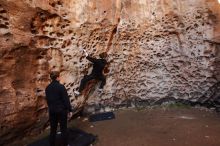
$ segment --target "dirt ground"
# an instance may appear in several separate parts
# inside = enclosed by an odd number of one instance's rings
[[[69,122],[69,127],[75,127],[98,136],[98,139],[94,145],[95,146],[220,146],[220,114],[210,110],[198,108],[180,107],[156,107],[158,108],[144,109],[129,109],[119,110],[114,112],[116,117],[115,119],[111,120],[90,123],[87,118],[83,117],[79,117],[70,123]],[[48,134],[48,130],[40,135],[34,138],[26,137],[24,141],[16,144],[16,146],[21,146],[41,138]]]
[[[200,109],[188,108],[153,108],[155,109],[135,110],[120,110],[115,112],[116,118],[117,119],[92,123],[88,122],[85,118],[79,118],[73,122],[73,126],[85,130],[85,131],[93,134],[98,135],[98,140],[94,146],[220,146],[220,115],[214,112]]]

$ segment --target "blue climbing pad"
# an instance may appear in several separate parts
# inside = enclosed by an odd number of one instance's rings
[[[89,121],[92,122],[100,121],[107,120],[115,119],[115,116],[113,112],[106,112],[104,113],[100,113],[92,115],[89,117]]]
[[[97,137],[91,134],[85,132],[79,129],[73,128],[72,129],[68,129],[69,139],[68,137],[68,142],[70,145],[71,146],[88,146],[93,143],[94,143],[97,138]],[[29,146],[49,146],[49,136],[46,137],[37,141],[33,143],[28,145]],[[60,146],[61,144],[61,139],[60,134],[58,134],[56,140],[56,146]]]

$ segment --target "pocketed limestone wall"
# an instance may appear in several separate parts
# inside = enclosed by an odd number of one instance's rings
[[[219,49],[220,39],[219,34],[220,6],[216,0],[147,0],[24,0],[0,0],[0,77],[1,81],[0,88],[0,135],[1,139],[0,145],[20,136],[40,131],[47,126],[48,118],[44,90],[49,81],[49,73],[52,69],[61,71],[62,82],[68,90],[72,103],[75,107],[84,106],[84,98],[76,98],[72,92],[77,89],[83,76],[91,71],[92,65],[85,58],[80,48],[85,48],[92,56],[96,57],[104,51],[108,54],[108,65],[105,71],[107,80],[102,94],[91,94],[85,103],[89,111],[105,111],[122,107],[147,106],[171,101],[208,102],[212,104],[218,103],[219,91]]]

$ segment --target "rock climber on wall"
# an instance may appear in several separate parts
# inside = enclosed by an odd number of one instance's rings
[[[107,55],[105,52],[100,54],[99,55],[100,59],[97,59],[89,56],[85,49],[83,49],[84,54],[85,52],[86,59],[87,59],[91,62],[93,63],[93,69],[90,75],[85,75],[81,81],[80,86],[78,90],[74,91],[75,95],[75,96],[79,96],[85,87],[87,82],[89,82],[91,80],[96,79],[101,81],[100,87],[99,87],[98,91],[101,92],[102,92],[104,86],[106,82],[106,79],[104,75],[103,76],[103,71],[107,63],[106,59]]]

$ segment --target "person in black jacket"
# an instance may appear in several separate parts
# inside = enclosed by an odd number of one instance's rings
[[[74,91],[75,95],[78,96],[80,95],[82,91],[85,87],[86,83],[93,79],[96,79],[101,81],[100,88],[99,86],[99,91],[101,92],[103,88],[106,83],[106,79],[104,75],[103,76],[103,71],[107,63],[107,61],[103,58],[106,58],[106,53],[102,53],[99,55],[100,59],[93,58],[89,56],[87,52],[83,49],[84,53],[85,51],[86,59],[87,59],[91,62],[93,63],[93,69],[90,75],[85,75],[83,79],[81,81],[80,86],[78,91]]]
[[[50,146],[55,146],[56,137],[56,133],[58,124],[59,122],[60,127],[62,140],[63,146],[67,146],[68,144],[67,124],[68,112],[70,117],[71,115],[72,110],[69,98],[65,86],[59,83],[59,72],[54,71],[50,73],[50,77],[52,81],[46,88],[45,92],[46,94],[46,100],[49,108],[49,112],[50,130],[50,136],[49,138]]]

